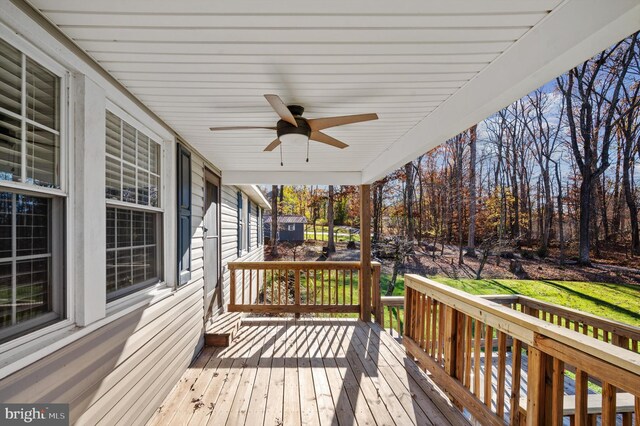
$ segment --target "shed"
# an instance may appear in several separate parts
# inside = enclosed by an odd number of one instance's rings
[[[305,240],[305,226],[308,222],[305,216],[298,215],[283,215],[278,217],[278,241],[300,242]],[[264,220],[265,232],[265,237],[269,238],[271,234],[271,215],[267,215]]]

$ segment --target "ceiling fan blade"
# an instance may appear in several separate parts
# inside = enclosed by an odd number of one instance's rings
[[[293,115],[278,95],[272,94],[266,94],[264,96],[281,119],[297,127],[297,123]]]
[[[258,126],[224,126],[222,127],[210,127],[211,132],[212,131],[217,131],[238,130],[244,130],[257,129],[261,129],[276,130],[276,127]]]
[[[280,145],[281,141],[277,138],[269,144],[264,150],[265,152],[272,151],[277,147]]]
[[[374,120],[378,119],[377,114],[373,113],[369,114],[362,114],[345,116],[329,117],[314,119],[308,119],[307,121],[312,131],[320,130],[333,127],[355,123]]]
[[[328,135],[318,131],[312,131],[310,135],[310,139],[319,142],[327,144],[338,148],[343,149],[350,146]]]

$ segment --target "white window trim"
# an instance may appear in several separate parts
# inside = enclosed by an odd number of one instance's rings
[[[163,290],[171,292],[173,287],[167,277],[167,265],[168,261],[166,240],[170,236],[167,232],[168,221],[164,206],[167,201],[166,183],[169,178],[165,165],[170,163],[167,159],[166,145],[171,142],[166,141],[148,127],[107,98],[106,105],[107,110],[146,136],[150,138],[149,143],[156,143],[160,148],[158,160],[160,183],[159,205],[155,207],[150,205],[144,205],[106,198],[104,193],[105,208],[110,207],[150,212],[161,213],[159,224],[162,228],[158,234],[158,258],[162,265],[158,267],[162,275],[157,283],[152,283],[131,293],[106,302],[106,318],[121,311],[130,309],[141,304],[147,304]]]
[[[63,289],[65,293],[63,318],[54,323],[13,339],[0,345],[0,359],[4,359],[0,366],[0,378],[23,367],[19,361],[29,363],[34,361],[25,361],[40,348],[50,344],[41,342],[48,336],[57,335],[67,329],[75,329],[75,309],[73,303],[75,299],[75,283],[73,274],[69,272],[74,270],[74,248],[71,242],[74,241],[74,196],[70,183],[75,179],[73,153],[74,152],[73,113],[73,106],[70,100],[74,95],[71,72],[0,22],[0,37],[12,46],[60,78],[59,111],[60,116],[59,131],[60,155],[60,189],[46,187],[20,182],[0,181],[0,190],[19,191],[30,195],[61,198],[65,208],[64,229],[66,245],[63,262],[66,270],[63,279]],[[15,352],[23,355],[19,357],[9,355]]]

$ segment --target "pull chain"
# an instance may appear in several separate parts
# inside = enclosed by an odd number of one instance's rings
[[[309,139],[307,139],[307,150],[306,161],[308,164],[309,160]]]
[[[281,166],[283,166],[283,158],[282,147],[282,143],[280,143],[280,152],[281,162]]]

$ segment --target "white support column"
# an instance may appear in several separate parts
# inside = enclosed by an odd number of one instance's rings
[[[74,181],[70,183],[76,199],[73,206],[75,217],[75,237],[68,252],[75,257],[75,270],[69,272],[75,275],[75,321],[80,326],[86,326],[105,316],[106,310],[106,219],[105,196],[105,164],[106,100],[104,90],[84,75],[77,75],[74,79],[74,112],[73,117],[75,140],[74,160],[75,164]]]

